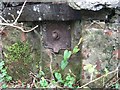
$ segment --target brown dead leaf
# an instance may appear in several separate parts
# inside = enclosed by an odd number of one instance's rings
[[[98,78],[102,75],[100,74],[98,74],[97,73],[96,78]]]

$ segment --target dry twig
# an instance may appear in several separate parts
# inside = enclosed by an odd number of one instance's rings
[[[38,27],[38,25],[37,25],[31,29],[29,30],[24,30],[24,28],[19,26],[19,25],[16,24],[23,11],[24,8],[27,1],[28,0],[25,0],[24,4],[23,4],[21,9],[17,17],[13,23],[8,23],[7,20],[5,20],[1,15],[0,18],[6,23],[0,23],[0,25],[4,26],[8,26],[16,28],[22,31],[23,32],[28,33],[26,32],[31,32],[32,31]]]
[[[111,84],[107,86],[107,88],[117,83],[120,79],[120,78]]]
[[[13,24],[16,24],[23,11],[24,8],[27,1],[28,0],[24,0],[26,1],[24,2],[20,11],[18,15]]]
[[[4,26],[8,26],[16,28],[22,31],[23,32],[28,32],[32,31],[38,27],[38,25],[37,25],[31,29],[29,30],[25,30],[21,27],[17,25],[15,25],[12,23],[0,23],[0,25]]]
[[[50,59],[50,65],[49,65],[51,76],[51,80],[54,78],[53,73],[52,65],[53,59],[53,54],[52,56],[53,52],[49,49],[46,49],[46,52]]]
[[[0,17],[4,22],[8,23],[7,20],[5,20],[1,15]]]
[[[97,78],[81,86],[80,88],[83,88],[92,83],[102,78],[107,76],[108,74],[109,75],[118,71],[118,69],[115,70],[108,73],[107,74],[107,75],[105,74],[100,77]]]

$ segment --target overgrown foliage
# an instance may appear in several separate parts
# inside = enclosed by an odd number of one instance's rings
[[[75,84],[75,76],[74,78],[71,74],[70,76],[70,73],[67,74],[65,78],[66,79],[63,79],[61,73],[55,72],[55,78],[57,79],[57,83],[58,81],[61,85],[62,83],[64,87],[73,88],[73,84]]]
[[[2,59],[0,62],[0,82],[2,85],[1,84],[2,88],[7,88],[7,83],[12,80],[12,77],[8,75],[7,70],[7,66],[6,68],[5,63]]]
[[[66,50],[64,52],[63,60],[61,62],[61,69],[64,70],[68,63],[69,58],[70,60],[71,55],[78,53],[80,50],[80,48],[78,47],[81,43],[82,42],[82,38],[80,38],[79,43],[74,47],[72,51]]]
[[[28,42],[22,43],[24,42],[19,41],[15,43],[10,46],[8,46],[6,47],[7,51],[7,54],[6,52],[5,56],[8,60],[9,62],[20,61],[24,61],[22,62],[27,63],[31,61],[31,55],[30,54],[31,50]]]

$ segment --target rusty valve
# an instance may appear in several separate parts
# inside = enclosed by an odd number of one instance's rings
[[[55,40],[59,40],[60,38],[60,36],[58,32],[57,31],[53,31],[52,34],[53,39]]]

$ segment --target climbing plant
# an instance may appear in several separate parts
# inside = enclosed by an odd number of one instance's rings
[[[7,67],[6,68],[5,63],[2,59],[0,62],[0,83],[2,84],[2,88],[7,88],[8,85],[6,84],[12,80],[12,78],[9,74],[8,76]]]
[[[80,38],[79,43],[74,47],[72,51],[66,50],[64,52],[63,60],[61,62],[61,69],[64,70],[68,63],[69,58],[70,60],[71,55],[78,53],[80,49],[79,46],[81,44],[82,40],[82,38]]]

